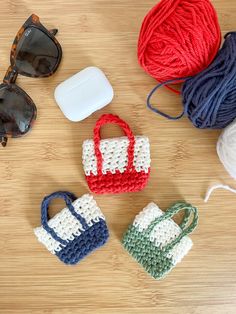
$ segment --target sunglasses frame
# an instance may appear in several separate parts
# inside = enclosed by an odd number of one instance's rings
[[[14,40],[11,48],[10,57],[10,62],[11,64],[8,69],[3,80],[4,83],[14,83],[19,73],[20,74],[24,76],[37,78],[44,77],[48,77],[54,74],[58,68],[62,58],[62,49],[59,43],[55,37],[54,35],[57,33],[57,29],[51,30],[52,31],[46,29],[40,22],[40,20],[38,16],[34,14],[32,14],[26,21],[20,29],[17,34]],[[57,62],[53,70],[50,72],[46,74],[40,75],[34,75],[24,72],[17,68],[15,63],[16,51],[17,46],[23,34],[26,30],[26,29],[30,27],[34,27],[40,30],[46,34],[55,44],[57,48],[59,53]]]
[[[37,115],[37,109],[33,101],[29,95],[21,88],[15,84],[18,74],[29,77],[37,78],[48,77],[54,74],[58,68],[62,58],[62,49],[60,45],[55,36],[58,30],[56,29],[49,30],[44,27],[40,22],[39,16],[32,14],[26,21],[20,29],[17,34],[14,40],[11,48],[10,57],[10,65],[4,77],[3,82],[0,86],[0,88],[8,85],[17,93],[21,94],[26,98],[27,102],[31,103],[34,108],[34,114],[31,120],[29,128],[26,133],[31,129],[36,119]],[[58,50],[58,57],[57,62],[55,66],[52,71],[46,74],[40,75],[32,75],[21,70],[17,68],[16,63],[16,52],[17,46],[24,33],[29,27],[34,27],[40,30],[46,34],[55,44]],[[25,134],[13,135],[7,133],[3,135],[0,134],[0,143],[5,147],[7,143],[7,138],[14,137],[21,137]]]

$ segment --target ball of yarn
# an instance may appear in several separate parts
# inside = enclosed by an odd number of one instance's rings
[[[193,76],[203,70],[212,62],[218,51],[221,40],[221,35],[216,12],[209,0],[161,0],[145,17],[141,28],[138,43],[138,59],[140,64],[144,70],[158,81],[162,82],[178,78]]]
[[[235,60],[236,50],[236,32],[227,33],[223,46],[219,52],[215,59],[209,67],[194,77],[187,80],[185,82],[182,89],[184,112],[197,128],[203,128],[220,129],[225,127],[231,123],[236,116],[236,64]]]
[[[229,174],[231,174],[229,175],[235,179],[236,179],[236,121],[234,121],[226,128],[224,130],[221,134],[218,140],[217,145],[217,152],[220,160]]]

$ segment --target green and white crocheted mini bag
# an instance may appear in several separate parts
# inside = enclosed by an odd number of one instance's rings
[[[164,213],[154,202],[149,204],[136,216],[132,225],[130,225],[123,238],[123,245],[130,255],[137,260],[150,275],[156,279],[160,279],[167,275],[182,259],[189,251],[193,245],[192,240],[187,236],[197,227],[198,217],[197,209],[191,205],[184,202],[177,202]],[[184,216],[180,225],[176,224],[172,218],[175,214],[182,210],[184,211]]]

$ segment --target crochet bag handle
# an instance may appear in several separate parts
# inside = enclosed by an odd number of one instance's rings
[[[126,136],[128,137],[129,143],[127,151],[128,153],[128,162],[126,170],[127,172],[133,170],[134,151],[135,139],[135,138],[128,124],[117,116],[112,114],[103,114],[96,123],[94,130],[94,141],[95,153],[97,160],[97,170],[99,174],[102,174],[102,154],[100,150],[100,142],[101,138],[100,135],[100,130],[102,126],[108,123],[116,124],[120,126],[123,130]]]
[[[170,251],[176,244],[180,242],[182,238],[189,234],[196,228],[198,221],[198,211],[196,207],[195,207],[190,204],[183,202],[177,202],[164,213],[164,214],[157,218],[150,224],[145,233],[149,236],[151,232],[158,223],[165,220],[170,219],[180,211],[184,209],[185,213],[183,219],[180,225],[179,225],[182,230],[182,232],[172,241],[163,249],[166,253]],[[192,215],[193,213],[192,222],[188,225],[190,221]]]
[[[49,217],[48,210],[49,204],[53,199],[60,198],[64,199],[66,205],[73,216],[79,220],[83,228],[83,229],[87,229],[87,224],[85,219],[80,215],[76,212],[72,204],[72,202],[76,200],[77,198],[74,194],[66,191],[59,191],[51,194],[45,197],[42,202],[41,209],[41,222],[44,229],[51,235],[53,239],[59,242],[64,245],[68,243],[67,241],[60,238],[56,233],[48,224]]]

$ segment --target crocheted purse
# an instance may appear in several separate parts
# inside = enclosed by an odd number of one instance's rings
[[[136,217],[132,225],[130,225],[123,238],[123,244],[125,248],[143,267],[148,273],[156,279],[161,279],[171,271],[182,259],[192,247],[192,240],[187,235],[193,231],[197,225],[198,219],[198,213],[196,208],[189,204],[183,202],[179,202],[170,207],[164,214],[161,210],[155,203],[151,203],[140,212]],[[183,219],[180,225],[178,225],[171,219],[179,210],[184,210],[185,214]],[[191,224],[190,222],[191,216],[193,216]]]
[[[83,146],[83,162],[84,170],[87,182],[91,191],[98,194],[109,193],[134,192],[142,190],[147,184],[150,173],[150,147],[148,138],[143,136],[134,136],[128,124],[117,116],[110,114],[103,114],[97,122],[94,129],[94,139],[84,141]],[[118,124],[123,130],[127,137],[125,137],[100,140],[100,127],[108,123]]]
[[[66,192],[56,192],[44,198],[41,208],[41,220],[42,226],[34,229],[34,232],[38,239],[51,253],[56,255],[60,260],[66,264],[77,264],[82,259],[94,250],[105,244],[109,236],[108,229],[103,215],[100,209],[91,195],[86,194],[77,199],[72,193]],[[48,221],[48,206],[51,200],[57,198],[63,198],[68,206]]]

